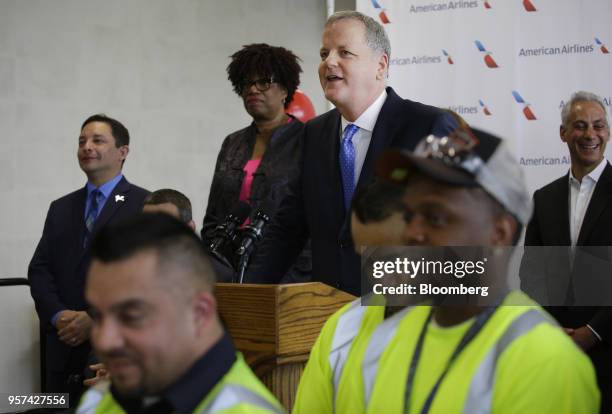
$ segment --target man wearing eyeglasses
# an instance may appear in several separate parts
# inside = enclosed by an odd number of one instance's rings
[[[527,228],[525,242],[526,248],[521,270],[522,288],[543,304],[565,329],[574,342],[590,356],[597,372],[598,381],[602,394],[602,413],[612,413],[612,306],[612,269],[610,256],[612,241],[612,169],[604,154],[610,135],[607,113],[603,100],[593,93],[581,91],[574,94],[562,108],[561,115],[560,138],[568,147],[572,164],[567,174],[538,190],[534,194],[534,213]],[[556,246],[546,248],[540,246]]]
[[[336,108],[312,120],[305,126],[301,180],[292,188],[271,224],[247,275],[248,282],[277,283],[287,267],[291,264],[307,238],[311,238],[312,245],[313,279],[355,294],[360,293],[359,260],[352,243],[349,211],[353,194],[356,188],[373,180],[373,161],[382,150],[389,147],[413,149],[420,138],[431,133],[442,133],[449,129],[449,119],[436,108],[400,98],[386,83],[390,54],[390,42],[382,26],[373,19],[355,11],[337,12],[328,19],[323,33],[320,53],[319,78],[325,96]]]

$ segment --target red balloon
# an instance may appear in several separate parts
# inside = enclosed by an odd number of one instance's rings
[[[293,99],[286,111],[300,120],[300,121],[305,122],[315,117],[316,113],[313,105],[311,101],[305,93],[298,89],[294,94]]]

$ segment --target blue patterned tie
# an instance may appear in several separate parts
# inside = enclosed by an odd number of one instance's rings
[[[339,157],[342,179],[345,210],[349,210],[355,186],[355,149],[351,139],[359,129],[359,127],[353,124],[348,124],[344,130]]]
[[[87,231],[86,236],[84,241],[84,245],[86,245],[90,235],[94,227],[98,212],[99,197],[101,194],[100,190],[96,189],[90,194],[90,204],[88,213],[85,222],[86,227]]]

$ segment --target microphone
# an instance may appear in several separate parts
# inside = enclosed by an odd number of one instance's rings
[[[250,225],[243,229],[242,238],[239,247],[236,251],[238,258],[237,275],[238,283],[243,283],[246,270],[252,251],[253,245],[262,238],[262,233],[263,227],[270,221],[270,216],[265,212],[270,210],[267,208],[260,208],[257,212]]]
[[[209,246],[210,251],[214,254],[218,256],[218,250],[229,241],[233,241],[236,236],[236,231],[249,215],[251,208],[249,204],[241,201],[235,206],[227,216],[222,224],[218,225],[215,229],[213,233],[215,236]]]
[[[236,251],[237,256],[242,256],[250,250],[254,243],[255,243],[261,239],[263,227],[269,222],[270,216],[262,209],[258,210],[251,224],[244,228],[243,233],[242,239],[239,247]]]

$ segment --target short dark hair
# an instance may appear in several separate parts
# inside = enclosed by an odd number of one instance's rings
[[[234,92],[240,95],[242,91],[242,85],[246,77],[253,76],[273,77],[274,81],[283,87],[287,92],[287,97],[285,101],[285,107],[288,107],[293,98],[294,94],[300,83],[300,74],[302,70],[299,63],[300,59],[291,51],[282,47],[277,47],[262,43],[244,45],[243,48],[230,56],[231,61],[227,68],[228,78],[232,84]]]
[[[189,198],[179,191],[172,189],[160,189],[149,194],[144,201],[144,205],[157,205],[167,203],[169,203],[177,207],[181,221],[186,224],[192,220],[192,206]]]
[[[118,120],[111,118],[104,114],[96,114],[87,118],[83,123],[81,127],[81,130],[88,124],[92,122],[102,122],[108,124],[111,130],[111,132],[115,140],[115,146],[118,148],[125,145],[129,145],[130,138],[128,129],[120,122]]]
[[[215,281],[215,274],[200,240],[193,231],[179,221],[167,214],[158,213],[139,214],[126,221],[103,227],[93,239],[91,247],[91,255],[93,259],[108,263],[124,260],[138,253],[149,250],[157,253],[160,272],[165,274],[164,269],[170,267],[183,269],[192,276],[192,284],[198,286],[212,289]]]
[[[382,221],[392,215],[394,212],[403,211],[402,199],[405,189],[403,186],[385,180],[375,179],[374,181],[364,186],[358,188],[355,193],[352,204],[352,209],[359,221],[363,223],[378,222]]]

